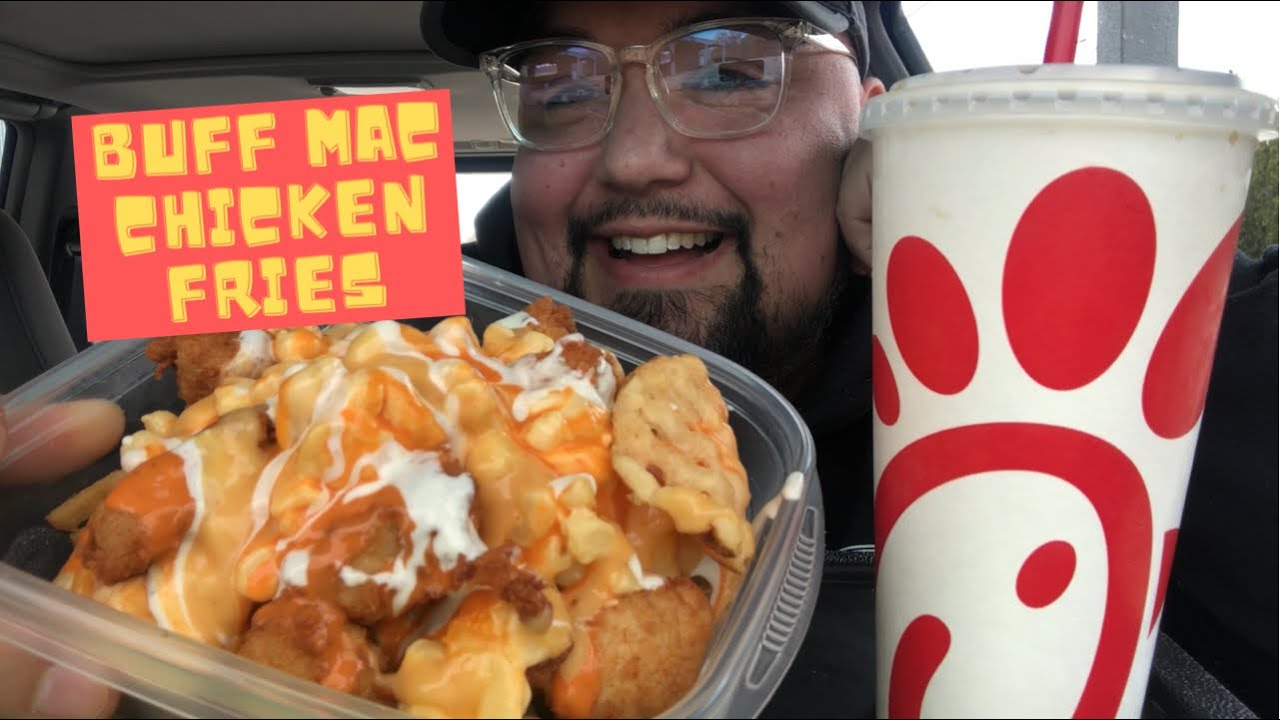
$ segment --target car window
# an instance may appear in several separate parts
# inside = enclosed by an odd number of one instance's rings
[[[1053,3],[1044,0],[1018,3],[985,1],[956,3],[914,0],[901,3],[901,9],[936,72],[968,68],[1041,63]],[[1280,5],[1274,3],[1185,1],[1177,3],[1177,61],[1180,67],[1237,75],[1244,89],[1280,99],[1280,53],[1270,38],[1280,17]],[[1258,145],[1248,197],[1237,247],[1255,259],[1278,241],[1277,218],[1277,141],[1272,139]],[[1099,2],[1092,0],[1082,5],[1075,62],[1094,65],[1099,59]],[[1222,18],[1233,18],[1230,33],[1223,30]],[[990,20],[999,16],[999,24]]]
[[[932,68],[938,72],[981,67],[1040,63],[1043,58],[1046,35],[1054,3],[1046,1],[1011,3],[985,1],[956,3],[917,0],[902,2],[902,10],[918,40],[926,52]],[[1089,64],[1096,63],[1097,1],[1083,3],[1075,62]],[[999,22],[991,21],[998,16]]]
[[[1273,39],[1275,27],[1280,20],[1280,7],[1275,3],[1184,1],[1179,3],[1178,18],[1178,62],[1183,67],[1238,74],[1245,89],[1280,99],[1280,53]]]
[[[8,180],[12,161],[11,140],[11,131],[7,122],[0,121],[0,208],[3,208],[4,202],[7,192]]]
[[[457,175],[460,239],[464,244],[475,240],[474,224],[476,216],[493,195],[510,179],[510,172],[464,172]]]

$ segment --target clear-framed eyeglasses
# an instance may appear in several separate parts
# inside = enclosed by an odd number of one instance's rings
[[[803,48],[854,56],[836,37],[822,32],[804,21],[769,18],[736,18],[710,21],[682,27],[648,44],[616,48],[580,39],[547,39],[518,43],[481,54],[480,66],[490,79],[499,110],[511,133],[522,146],[538,150],[567,150],[596,143],[611,130],[618,105],[624,64],[635,63],[645,66],[648,91],[664,119],[677,131],[693,138],[718,139],[740,137],[761,130],[773,120],[784,101],[794,55]]]

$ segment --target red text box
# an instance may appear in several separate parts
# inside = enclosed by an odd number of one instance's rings
[[[74,117],[73,131],[88,333],[90,341],[453,315],[465,313],[450,102],[447,90]]]

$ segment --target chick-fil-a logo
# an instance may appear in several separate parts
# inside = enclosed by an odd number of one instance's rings
[[[1082,388],[1107,373],[1124,350],[1147,309],[1157,251],[1156,223],[1146,194],[1130,176],[1110,168],[1089,167],[1062,174],[1037,192],[1014,227],[1003,266],[1001,295],[1004,336],[1023,373],[1042,388],[1063,393]],[[1178,528],[1160,528],[1163,542],[1155,548],[1152,505],[1142,473],[1126,453],[1106,439],[1074,428],[1027,422],[985,422],[941,429],[907,443],[886,463],[877,483],[875,520],[877,559],[905,513],[937,489],[986,472],[1017,471],[1047,475],[1069,484],[1090,504],[1102,531],[1106,566],[1102,621],[1091,663],[1074,711],[1075,717],[1111,717],[1120,707],[1140,642],[1153,631],[1160,613]],[[969,386],[979,368],[979,333],[970,294],[945,254],[924,237],[900,237],[890,252],[884,280],[890,333],[907,375],[895,372],[879,336],[873,339],[874,404],[878,423],[889,429],[903,419],[900,389],[913,382],[941,396],[955,396]],[[1202,413],[1239,223],[1238,217],[1181,295],[1147,358],[1140,393],[1145,428],[1157,438],[1178,439],[1192,433]],[[893,643],[886,704],[889,717],[919,717],[931,681],[953,648],[949,617],[923,612],[909,621]],[[1077,577],[1077,548],[1062,538],[1048,537],[1022,560],[1011,589],[1023,607],[1044,609],[1057,601]],[[1144,628],[1153,562],[1161,563],[1149,621]]]

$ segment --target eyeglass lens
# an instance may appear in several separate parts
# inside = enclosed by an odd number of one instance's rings
[[[782,42],[774,30],[766,26],[742,25],[697,30],[665,43],[654,51],[651,63],[656,94],[663,114],[683,132],[704,137],[726,136],[748,132],[766,123],[777,109],[782,93],[785,61]],[[501,94],[508,115],[526,140],[540,146],[563,146],[587,141],[605,129],[613,106],[617,74],[613,56],[600,50],[566,41],[521,51],[506,58],[501,77]]]

